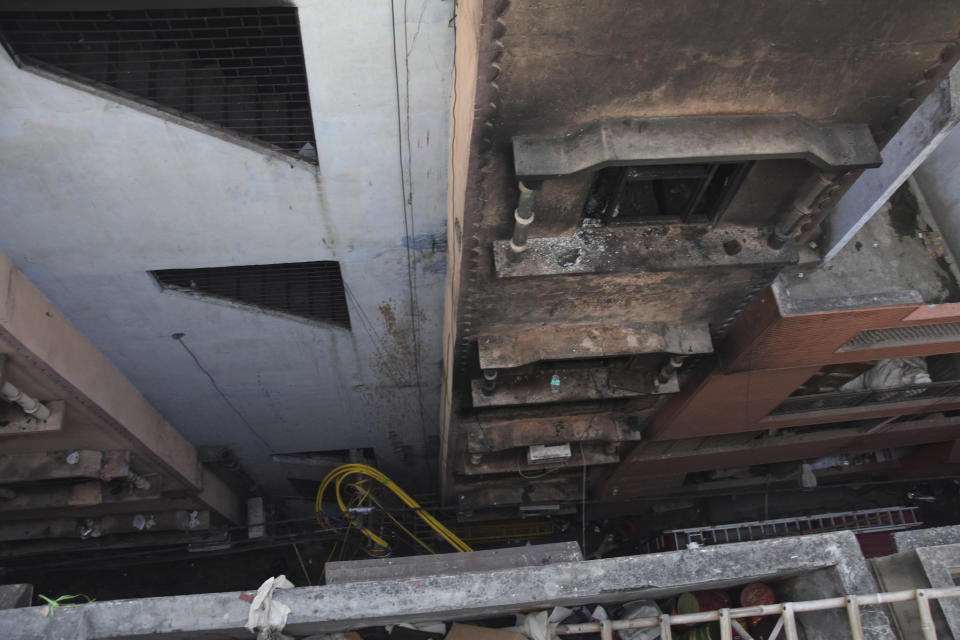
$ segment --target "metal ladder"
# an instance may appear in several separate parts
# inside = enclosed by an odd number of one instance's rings
[[[863,533],[903,530],[920,526],[917,507],[896,506],[884,508],[830,513],[807,516],[762,520],[681,529],[665,530],[659,540],[661,549],[667,547],[666,541],[671,538],[675,549],[681,549],[691,542],[699,544],[720,544],[788,536],[846,530]]]

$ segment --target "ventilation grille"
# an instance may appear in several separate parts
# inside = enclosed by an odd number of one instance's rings
[[[6,46],[20,62],[70,76],[79,81],[115,90],[162,109],[218,125],[231,131],[311,161],[317,160],[297,11],[292,7],[60,12],[0,12],[0,29]]]
[[[314,262],[191,269],[171,269],[151,272],[163,288],[199,295],[203,295],[254,306],[258,308],[325,322],[351,328],[343,281],[338,263],[333,261]]]
[[[932,404],[941,398],[960,398],[960,381],[943,381],[919,385],[915,385],[884,389],[816,394],[800,396],[792,396],[784,400],[770,415],[774,416],[815,411],[831,411],[856,407],[912,401],[928,401]]]
[[[859,332],[856,336],[841,347],[839,351],[847,351],[878,348],[915,345],[929,343],[955,341],[960,340],[960,323],[947,323],[934,325],[905,327],[886,329],[867,330]]]

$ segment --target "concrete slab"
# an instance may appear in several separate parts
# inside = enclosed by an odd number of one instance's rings
[[[953,68],[949,75],[933,93],[929,95],[882,150],[883,163],[880,167],[865,171],[839,201],[830,219],[826,237],[827,250],[825,256],[828,261],[836,257],[866,223],[951,132],[960,119],[960,66]]]
[[[956,575],[960,570],[960,544],[916,548],[915,552],[920,562],[927,580],[932,588],[957,587]],[[939,599],[938,604],[944,616],[953,638],[960,638],[960,603],[955,598]]]
[[[795,593],[818,592],[820,597],[850,593],[872,593],[877,590],[852,532],[836,533],[735,544],[673,552],[541,566],[373,582],[358,582],[275,592],[274,599],[292,608],[285,631],[294,635],[344,631],[377,624],[437,620],[453,621],[562,605],[619,602],[642,598],[662,598],[695,588],[727,588],[756,581],[792,579]],[[57,612],[54,618],[43,616],[39,607],[0,612],[0,637],[16,640],[22,638],[77,638],[79,629],[86,640],[132,640],[138,638],[169,639],[225,639],[250,636],[243,626],[247,619],[250,593],[229,592],[172,597],[98,602]],[[866,639],[891,640],[895,638],[884,611],[869,607],[861,610]],[[817,638],[845,637],[846,629],[840,626]]]
[[[917,212],[909,210],[908,203],[898,200],[891,206],[884,206],[862,226],[852,240],[832,260],[812,269],[808,266],[785,268],[774,285],[781,306],[786,312],[799,313],[916,303],[938,304],[951,300],[952,275],[933,258],[926,239],[915,221]]]
[[[621,325],[614,326],[591,324],[555,325],[531,328],[497,335],[482,335],[477,338],[481,369],[513,368],[540,361],[625,356],[647,353],[673,353],[677,354],[708,353],[714,351],[707,323],[686,324],[638,323],[633,326]]]
[[[455,575],[464,573],[582,561],[583,557],[579,546],[575,541],[549,544],[488,550],[465,553],[452,553],[396,558],[335,562],[328,562],[325,566],[327,584],[338,584],[376,580],[401,579],[434,575]]]
[[[960,525],[902,531],[893,534],[894,544],[898,552],[906,551],[924,547],[952,544],[960,544]]]

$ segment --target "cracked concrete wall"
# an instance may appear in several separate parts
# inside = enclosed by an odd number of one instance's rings
[[[437,432],[445,245],[431,241],[445,238],[448,130],[454,35],[452,1],[418,0],[391,3],[302,0],[298,3],[319,160],[317,167],[251,149],[164,116],[17,68],[5,53],[0,53],[0,249],[137,387],[195,445],[230,445],[245,468],[274,494],[292,495],[285,477],[320,478],[327,468],[272,464],[270,453],[373,447],[386,473],[404,471],[403,482],[427,484],[435,478],[430,455]],[[337,259],[341,263],[353,329],[319,325],[159,290],[147,270]],[[198,363],[170,335],[181,332]]]

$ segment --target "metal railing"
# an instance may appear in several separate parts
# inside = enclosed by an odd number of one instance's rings
[[[775,416],[813,411],[850,408],[864,405],[883,404],[922,399],[932,399],[955,396],[960,396],[960,381],[944,381],[925,384],[883,389],[843,392],[825,393],[787,397],[770,415]]]
[[[960,597],[960,587],[919,589],[861,595],[849,595],[824,599],[735,608],[725,608],[711,611],[620,620],[612,620],[556,626],[556,633],[560,635],[571,634],[600,633],[602,640],[612,640],[614,631],[645,628],[660,628],[660,640],[673,640],[672,628],[676,626],[718,622],[720,626],[721,640],[733,640],[735,631],[743,640],[754,640],[740,623],[738,619],[775,615],[781,616],[767,640],[777,640],[783,631],[786,640],[800,640],[795,614],[836,609],[846,609],[853,640],[864,640],[860,611],[860,606],[881,605],[916,600],[921,623],[921,637],[925,640],[938,640],[929,600]]]

